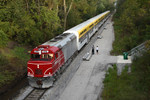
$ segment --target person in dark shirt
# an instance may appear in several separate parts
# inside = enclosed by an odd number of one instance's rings
[[[94,46],[93,44],[92,51],[93,56],[94,54]]]

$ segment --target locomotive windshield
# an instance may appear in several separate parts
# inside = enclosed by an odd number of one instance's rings
[[[43,55],[35,54],[31,54],[31,60],[37,61],[35,60],[45,61],[49,61],[53,58],[52,54],[41,54]]]
[[[31,54],[31,59],[40,59],[40,55],[38,54]]]

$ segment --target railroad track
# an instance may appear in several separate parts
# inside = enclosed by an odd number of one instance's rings
[[[48,89],[34,89],[23,99],[26,100],[40,100],[40,99],[47,90]]]

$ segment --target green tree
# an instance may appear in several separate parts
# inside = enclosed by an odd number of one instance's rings
[[[149,18],[150,14],[149,11],[150,7],[148,5],[150,4],[149,0],[139,1],[141,0],[119,0],[117,8],[117,11],[114,17],[115,22],[114,26],[115,26],[116,39],[114,43],[116,46],[115,45],[114,50],[118,51],[120,53],[124,52],[122,51],[127,51],[131,49],[141,43],[149,39],[150,39],[150,35],[149,37],[150,31],[149,29],[150,23],[149,24],[150,16]]]

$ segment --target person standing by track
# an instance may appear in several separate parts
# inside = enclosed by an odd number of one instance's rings
[[[99,49],[97,45],[96,49],[97,55],[99,53]]]
[[[93,44],[92,51],[93,56],[94,54],[94,46]]]

